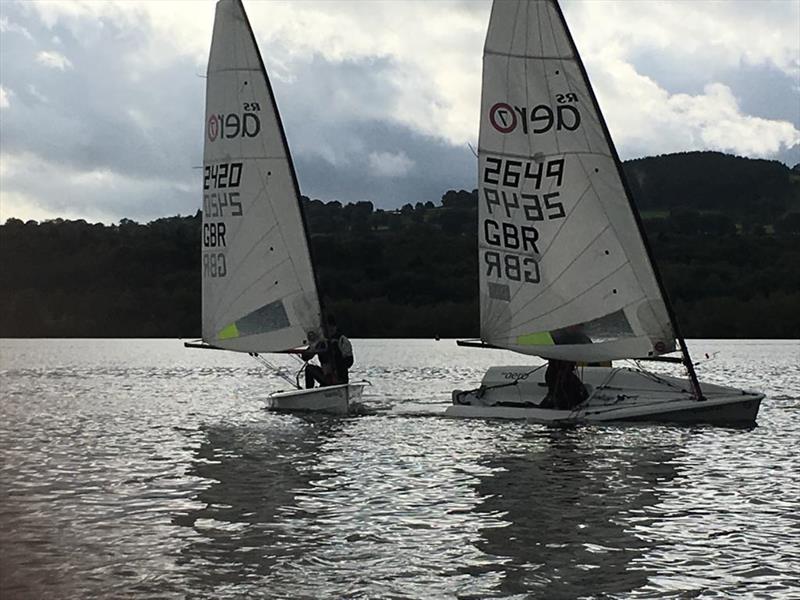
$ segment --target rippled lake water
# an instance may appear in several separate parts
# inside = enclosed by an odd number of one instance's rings
[[[145,598],[363,598],[800,597],[800,341],[692,341],[695,355],[719,353],[698,367],[702,379],[761,390],[767,394],[755,429],[643,425],[555,428],[523,423],[442,419],[451,388],[477,384],[486,366],[524,363],[526,359],[509,353],[457,348],[452,341],[357,340],[353,379],[370,379],[364,416],[346,418],[295,416],[264,411],[264,396],[284,384],[245,355],[186,349],[175,340],[4,340],[0,342],[0,595],[4,598],[140,597]]]

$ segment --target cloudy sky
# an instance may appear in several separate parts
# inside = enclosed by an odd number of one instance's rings
[[[0,219],[81,218],[109,223],[125,217],[145,222],[158,217],[194,213],[199,206],[202,151],[205,71],[214,11],[213,1],[119,0],[30,1],[0,0]],[[476,188],[476,161],[468,145],[476,146],[483,43],[491,4],[486,0],[244,1],[275,89],[303,193],[324,200],[372,200],[377,207],[394,208],[408,202],[438,200],[448,188]],[[790,165],[800,162],[800,0],[654,1],[564,0],[563,8],[623,159],[670,152],[709,149],[780,160]]]

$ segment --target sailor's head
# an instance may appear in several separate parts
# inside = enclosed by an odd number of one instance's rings
[[[332,314],[328,314],[326,319],[327,331],[328,335],[333,335],[338,330],[335,318]]]

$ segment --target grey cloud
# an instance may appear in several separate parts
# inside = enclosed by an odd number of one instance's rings
[[[56,215],[69,213],[107,220],[125,217],[146,220],[175,213],[190,214],[199,206],[199,175],[191,168],[202,163],[204,80],[197,76],[198,67],[187,60],[174,60],[137,82],[125,67],[124,56],[145,47],[147,31],[123,32],[109,22],[85,40],[77,39],[69,28],[46,29],[28,15],[25,24],[33,39],[5,37],[2,60],[3,86],[15,92],[10,107],[3,110],[3,151],[12,154],[29,153],[53,165],[50,171],[58,181],[44,181],[29,169],[8,183]],[[303,193],[326,200],[372,200],[377,206],[392,208],[409,201],[437,200],[447,188],[475,186],[475,160],[466,147],[454,148],[443,141],[414,133],[409,127],[385,119],[386,112],[396,105],[397,90],[392,80],[397,65],[382,57],[354,61],[330,62],[318,56],[308,61],[276,65],[272,81],[297,167]],[[402,152],[414,163],[407,174],[390,178],[371,172],[369,158],[372,153],[398,154]],[[55,35],[62,41],[58,48],[75,66],[67,73],[35,64],[35,56]],[[110,171],[119,177],[104,189],[69,181],[69,171]],[[286,48],[266,47],[265,62],[270,67],[270,56],[292,56]],[[46,104],[29,91],[31,85],[47,100]],[[133,108],[149,126],[127,114]],[[27,17],[20,11],[12,20]]]
[[[406,125],[383,118],[372,107],[394,106],[397,92],[392,75],[396,67],[389,59],[379,59],[333,63],[316,56],[309,64],[301,65],[303,76],[292,81],[273,80],[276,97],[281,110],[303,193],[324,200],[354,201],[371,200],[379,207],[394,208],[406,202],[437,201],[448,188],[476,188],[477,161],[467,146],[455,147],[441,139],[419,134]],[[397,154],[403,152],[414,164],[404,176],[388,178],[370,168],[371,153]],[[322,158],[333,155],[334,161]]]
[[[124,59],[144,53],[153,32],[143,27],[122,29],[105,19],[100,27],[87,20],[85,37],[78,25],[45,27],[33,12],[20,5],[2,2],[2,12],[9,22],[24,27],[31,35],[9,29],[0,38],[0,83],[14,94],[0,115],[3,153],[28,153],[56,166],[46,171],[52,178],[37,176],[36,164],[2,185],[37,199],[56,216],[70,212],[112,221],[124,217],[147,220],[167,215],[195,213],[200,204],[200,173],[192,168],[202,162],[204,79],[196,75],[205,69],[186,57],[166,56],[163,66],[143,71],[139,80]],[[324,200],[371,200],[377,207],[394,208],[408,202],[437,201],[447,189],[476,187],[477,161],[470,150],[418,132],[400,121],[400,81],[408,81],[402,66],[384,55],[360,60],[333,61],[317,56],[305,60],[275,42],[262,47],[304,194]],[[770,119],[786,119],[800,127],[797,105],[798,94],[791,79],[774,69],[751,67],[714,72],[713,61],[697,63],[691,71],[680,70],[659,55],[642,53],[634,58],[638,70],[653,77],[670,92],[699,93],[708,81],[718,81],[731,87],[745,113]],[[371,170],[370,155],[402,155],[413,162],[405,173],[392,177]],[[109,171],[119,176],[104,188],[70,180],[69,171]],[[35,58],[40,50],[56,50],[69,59],[74,68],[62,71],[37,64]],[[779,158],[791,164],[800,161],[800,146],[783,151]],[[629,158],[653,153],[644,143],[640,147],[623,149]],[[485,3],[462,3],[467,10],[486,11]],[[479,107],[476,101],[474,122],[476,139]]]
[[[659,52],[649,50],[637,52],[631,59],[638,72],[645,73],[671,94],[682,93],[693,95],[702,94],[706,85],[711,81],[718,82],[728,86],[739,102],[742,112],[749,115],[772,120],[785,120],[800,128],[800,91],[797,80],[773,66],[766,65],[758,66],[742,64],[730,69],[710,57],[697,57],[691,63],[691,68],[687,68],[687,62],[676,61],[675,57]]]
[[[302,193],[313,198],[346,202],[370,200],[379,208],[396,208],[407,202],[430,201],[437,202],[448,189],[472,189],[477,187],[477,160],[467,147],[454,147],[444,142],[420,135],[403,126],[376,121],[355,124],[347,129],[348,135],[356,136],[365,146],[377,151],[394,152],[403,151],[416,164],[404,177],[386,178],[371,171],[368,158],[353,163],[346,168],[340,168],[322,160],[317,160],[301,155],[294,158]]]
[[[82,170],[107,169],[127,176],[189,180],[191,165],[199,163],[201,153],[195,149],[202,138],[202,120],[203,80],[196,76],[196,66],[187,60],[170,60],[166,68],[147,73],[147,78],[137,82],[125,62],[126,56],[133,56],[145,46],[147,33],[143,30],[121,30],[109,21],[92,28],[93,35],[80,40],[66,27],[46,28],[15,4],[7,9],[9,20],[28,19],[23,23],[33,39],[9,33],[5,36],[0,66],[4,87],[14,91],[15,99],[3,114],[3,150],[10,153],[31,152],[46,160]],[[40,50],[51,48],[53,35],[62,41],[57,50],[69,59],[74,68],[61,72],[36,63],[35,56]],[[138,122],[130,111],[140,114],[150,124]],[[30,90],[35,89],[46,101],[36,97]]]
[[[800,164],[800,143],[790,148],[785,149],[778,153],[775,159],[782,162],[787,165],[791,167]]]

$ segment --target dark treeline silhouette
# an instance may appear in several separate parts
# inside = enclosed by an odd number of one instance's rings
[[[800,173],[777,162],[739,158],[716,153],[686,153],[631,161],[624,164],[659,266],[686,336],[705,338],[800,338]],[[198,337],[200,330],[200,212],[194,216],[163,218],[144,225],[124,219],[116,226],[57,219],[40,223],[9,219],[0,229],[0,337]],[[311,243],[326,309],[336,314],[343,329],[352,337],[465,337],[478,335],[477,272],[477,191],[449,190],[438,202],[410,203],[395,211],[376,210],[369,201],[350,204],[303,199]]]

